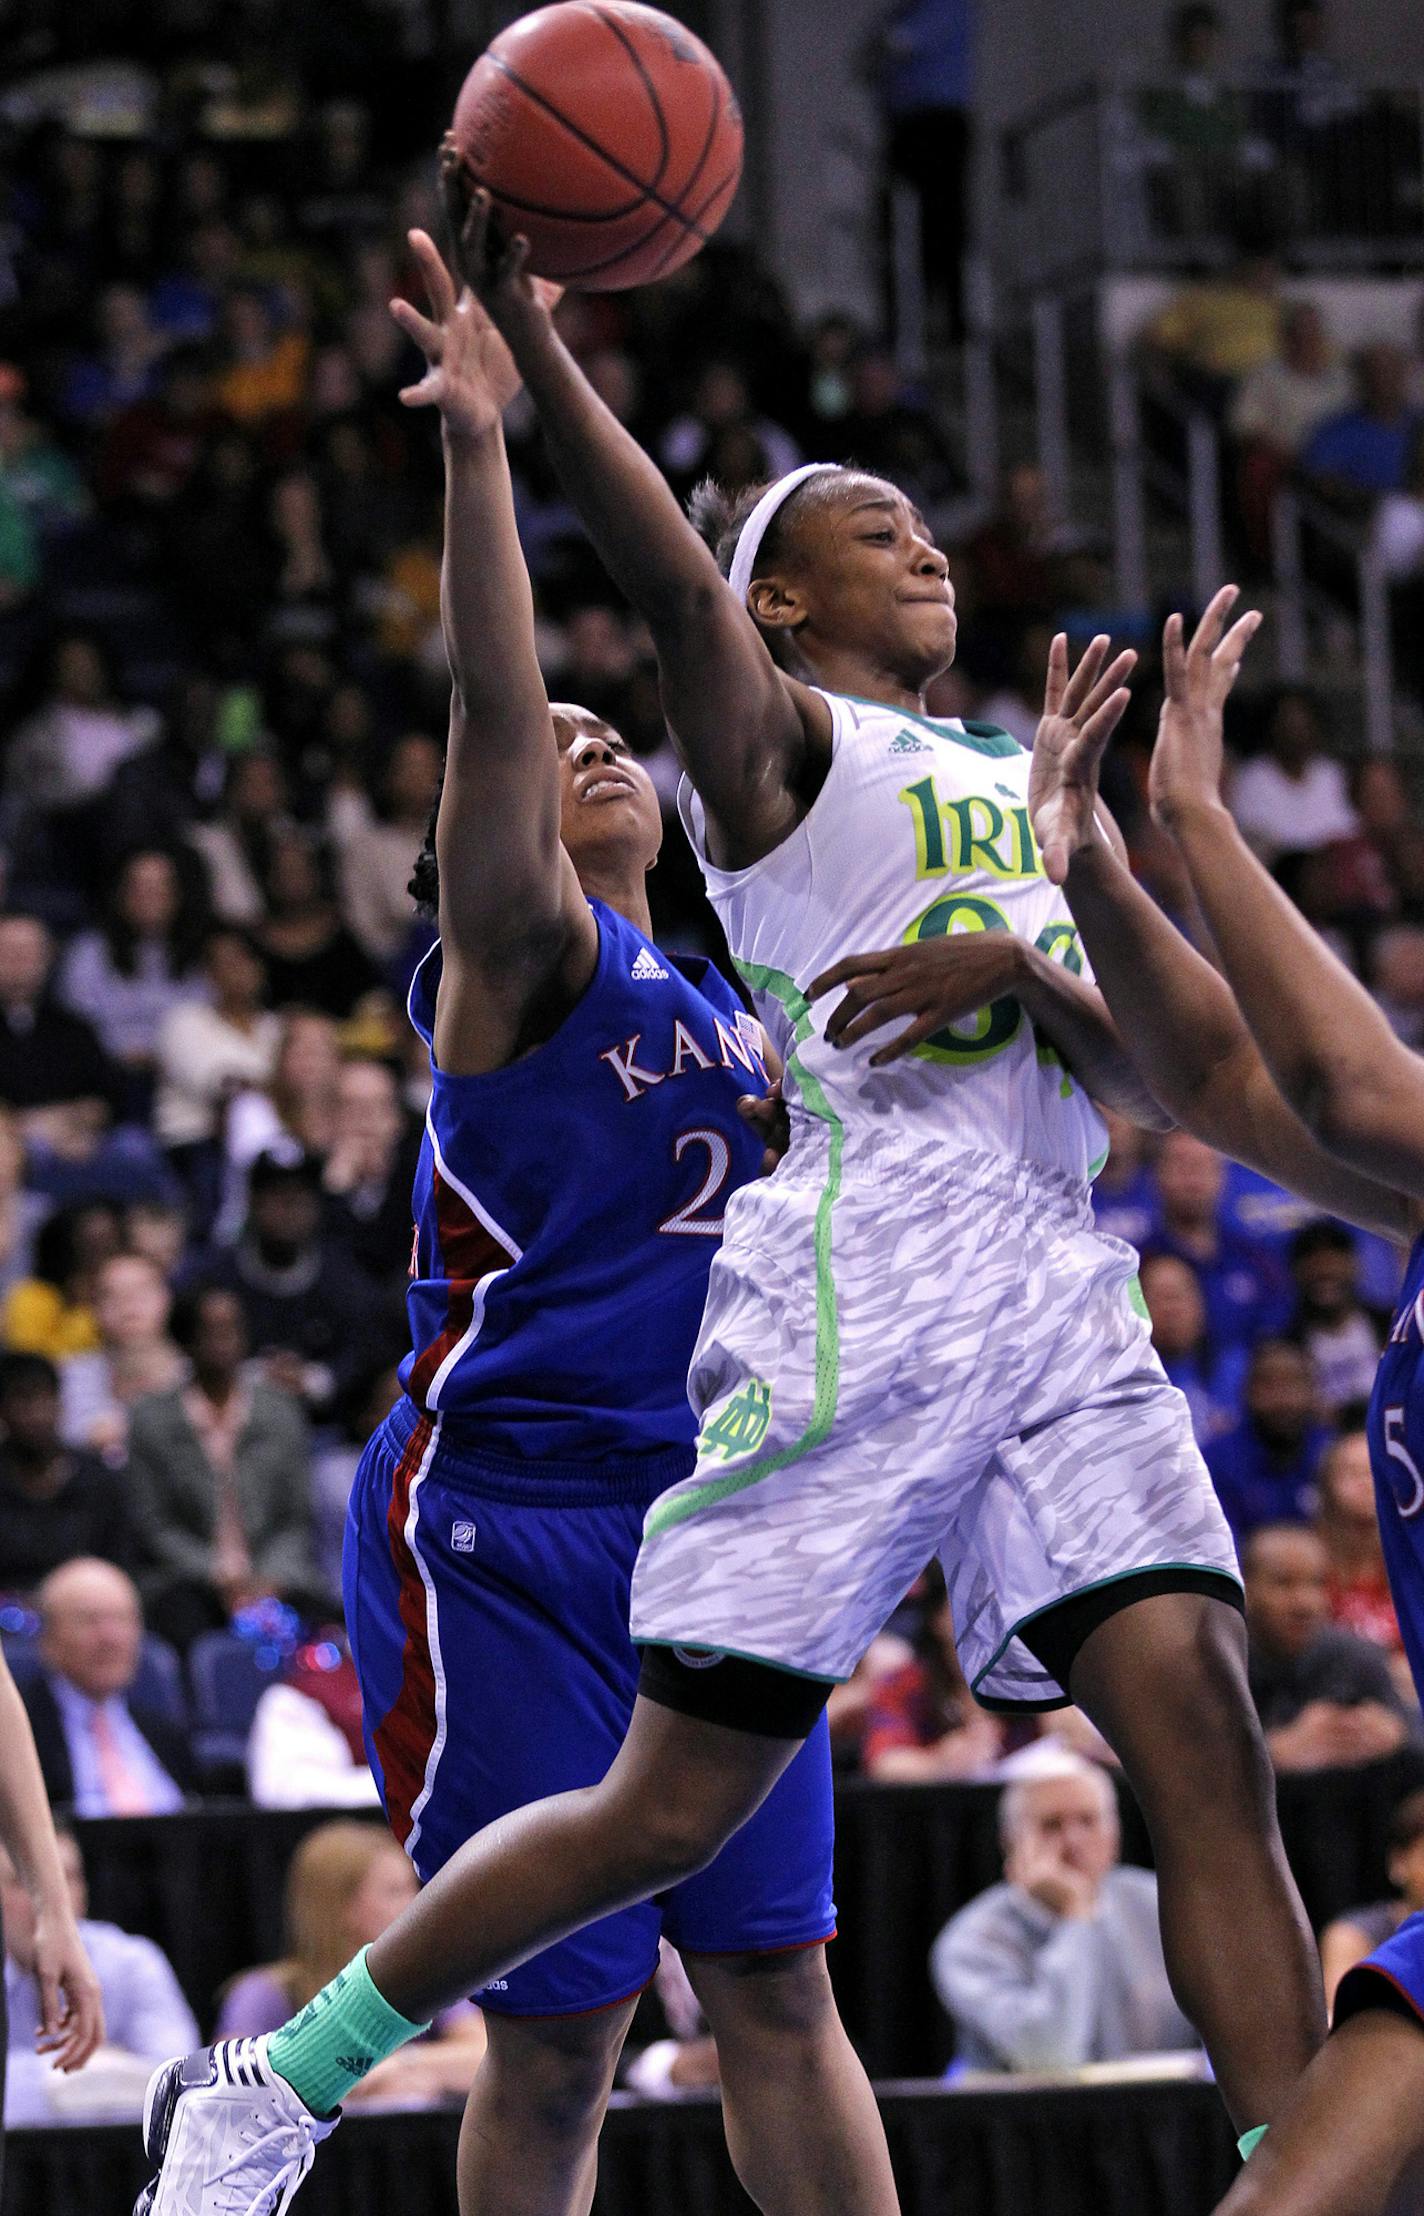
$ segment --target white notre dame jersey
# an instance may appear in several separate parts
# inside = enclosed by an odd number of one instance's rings
[[[828,1045],[823,1034],[839,992],[806,1006],[804,991],[821,972],[846,955],[947,933],[1010,929],[1077,973],[1085,973],[1079,937],[1062,894],[1045,877],[1027,807],[1030,757],[1009,735],[991,726],[932,718],[847,696],[824,693],[833,718],[833,759],[824,784],[807,816],[774,851],[744,870],[720,871],[707,858],[703,805],[684,779],[679,804],[735,962],[787,1067],[787,1102],[839,1122],[849,1146],[896,1127],[901,1144],[992,1153],[1088,1180],[1106,1154],[1106,1131],[1092,1103],[1015,1001],[1007,997],[952,1026],[882,1070],[870,1067],[870,1055],[893,1034],[887,1029],[845,1051]]]

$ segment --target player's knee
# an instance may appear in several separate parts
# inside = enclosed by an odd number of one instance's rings
[[[497,2098],[512,2127],[544,2138],[579,2139],[598,2129],[627,2023],[622,2012],[615,2010],[577,2018],[558,2018],[535,2024],[489,2017],[489,2063],[495,2077]]]
[[[737,2043],[763,2050],[774,2049],[782,2059],[811,2049],[838,2020],[823,1946],[776,1952],[687,1961],[691,1980],[724,2053]]]
[[[1274,1804],[1272,1770],[1247,1676],[1244,1624],[1238,1611],[1225,1602],[1197,1597],[1182,1612],[1181,1624],[1146,1689],[1160,1708],[1160,1739],[1166,1759],[1159,1765],[1161,1792],[1175,1787],[1198,1807],[1267,1809]]]

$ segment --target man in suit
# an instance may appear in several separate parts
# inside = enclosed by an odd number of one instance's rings
[[[195,1765],[182,1731],[161,1714],[131,1703],[129,1696],[138,1671],[144,1624],[134,1581],[112,1563],[81,1556],[53,1571],[39,1589],[41,1673],[22,1688],[49,1797],[83,1817],[163,1813],[179,1808],[196,1783]]]

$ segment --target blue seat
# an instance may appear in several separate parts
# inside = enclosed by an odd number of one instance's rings
[[[189,1705],[180,1657],[169,1643],[154,1633],[145,1633],[137,1672],[129,1696],[131,1703],[157,1712],[176,1726],[186,1730],[190,1720]]]
[[[194,1702],[194,1745],[203,1767],[244,1763],[247,1737],[262,1693],[279,1679],[280,1659],[271,1649],[265,1651],[230,1631],[217,1630],[199,1635],[188,1652],[188,1667]]]

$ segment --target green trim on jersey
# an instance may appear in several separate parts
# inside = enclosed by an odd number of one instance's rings
[[[945,720],[935,719],[917,711],[902,710],[887,703],[871,700],[866,697],[840,693],[832,696],[879,710],[887,715],[918,723],[943,738],[966,747],[982,755],[1001,758],[1022,755],[1026,750],[1006,731],[986,723],[963,721],[961,730],[949,729]]]
[[[1222,1583],[1239,1591],[1244,1590],[1241,1580],[1216,1564],[1203,1562],[1171,1561],[1163,1563],[1144,1563],[1093,1581],[1057,1596],[1053,1601],[1031,1611],[1013,1625],[973,1681],[969,1690],[975,1695],[1013,1642],[1028,1625],[1071,1600],[1080,1599],[1091,1593],[1130,1579],[1162,1571],[1188,1571],[1219,1578]],[[1063,1697],[1056,1701],[1004,1701],[997,1706],[1038,1710],[1072,1705],[1065,1687]]]
[[[814,1029],[809,1003],[787,974],[759,965],[737,962],[738,971],[752,990],[768,993],[780,1002],[792,1024],[792,1042],[787,1065],[811,1114],[826,1124],[829,1134],[829,1157],[826,1178],[818,1200],[814,1231],[816,1310],[813,1405],[807,1428],[795,1443],[740,1469],[685,1491],[679,1489],[652,1506],[644,1525],[645,1542],[797,1461],[823,1443],[831,1429],[837,1408],[840,1358],[838,1312],[832,1265],[832,1215],[840,1190],[845,1127],[815,1077],[801,1063],[798,1050]]]

